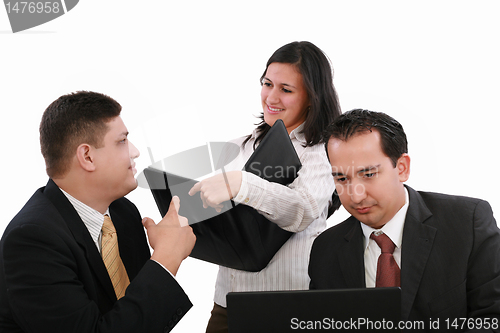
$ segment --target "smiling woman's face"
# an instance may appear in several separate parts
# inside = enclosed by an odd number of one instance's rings
[[[268,67],[262,82],[261,98],[265,122],[272,127],[276,119],[282,119],[289,133],[305,121],[307,113],[307,109],[310,105],[309,98],[301,75],[294,65],[286,63],[271,63]]]

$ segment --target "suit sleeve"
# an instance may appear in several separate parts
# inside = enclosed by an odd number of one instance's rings
[[[308,273],[310,280],[309,286],[309,290],[313,290],[318,289],[316,285],[315,278],[316,278],[315,274],[317,266],[316,259],[318,255],[316,253],[316,246],[317,246],[316,242],[317,238],[316,239],[313,243],[310,254],[310,258],[308,268]]]
[[[331,230],[326,230],[315,239],[311,248],[308,270],[308,274],[310,279],[309,290],[322,289],[331,289],[325,285],[324,280],[330,279],[334,278],[330,275],[331,271],[330,268],[334,261],[331,255],[331,248],[328,248],[328,244],[335,241],[330,238]]]
[[[480,201],[476,207],[474,214],[474,242],[472,251],[468,266],[467,282],[468,318],[495,318],[497,325],[493,332],[500,332],[500,241],[500,233],[493,215],[490,205],[484,201]]]
[[[182,289],[171,275],[153,261],[149,260],[131,283],[124,297],[115,303],[110,312],[101,314],[96,303],[90,299],[88,292],[84,286],[93,281],[89,267],[83,267],[84,263],[78,261],[74,253],[75,249],[68,245],[67,240],[55,231],[38,225],[25,224],[10,231],[3,240],[3,261],[8,301],[14,318],[24,332],[168,332],[192,305]]]

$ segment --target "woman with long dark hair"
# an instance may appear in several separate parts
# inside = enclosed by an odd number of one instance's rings
[[[207,332],[227,332],[226,296],[227,292],[242,291],[298,290],[308,289],[309,281],[307,270],[311,246],[314,240],[326,227],[326,220],[334,189],[333,179],[330,166],[324,147],[320,142],[322,132],[341,112],[336,92],[333,85],[331,68],[328,59],[320,49],[310,42],[292,42],[278,49],[267,62],[265,70],[261,78],[261,95],[262,107],[261,122],[251,135],[232,141],[240,146],[239,156],[224,168],[226,179],[220,174],[206,179],[196,184],[190,192],[191,196],[199,191],[205,207],[210,206],[219,209],[222,202],[231,199],[237,203],[251,206],[270,221],[275,223],[281,228],[294,233],[275,255],[266,268],[259,272],[247,272],[220,266],[217,280],[212,315],[207,328]],[[287,186],[269,182],[253,174],[240,170],[277,119],[282,119],[302,164],[297,178]]]

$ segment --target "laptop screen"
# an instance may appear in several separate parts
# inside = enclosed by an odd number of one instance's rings
[[[260,332],[272,332],[325,331],[332,330],[350,332],[387,332],[395,330],[401,317],[400,288],[362,288],[354,289],[258,292],[248,292],[228,293],[227,298],[228,321],[229,333]]]

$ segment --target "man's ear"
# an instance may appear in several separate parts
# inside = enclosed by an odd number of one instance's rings
[[[76,157],[79,164],[81,168],[89,172],[91,172],[95,170],[94,158],[94,151],[93,147],[87,144],[82,144],[78,146],[76,153]]]
[[[410,175],[410,159],[409,155],[405,153],[398,159],[396,167],[398,170],[399,178],[400,182],[404,182],[408,180]]]

